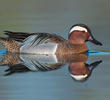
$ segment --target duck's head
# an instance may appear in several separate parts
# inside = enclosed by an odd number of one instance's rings
[[[70,42],[74,44],[81,44],[85,42],[89,41],[97,45],[100,45],[101,47],[102,43],[96,40],[93,36],[90,29],[87,25],[83,24],[76,24],[74,25],[70,28],[70,32],[68,33],[70,33],[69,37],[68,37]]]
[[[90,64],[86,64],[86,60],[85,62],[82,58],[82,62],[81,60],[78,62],[74,62],[70,63],[68,69],[69,67],[69,72],[71,77],[76,81],[79,82],[83,82],[87,80],[91,75],[94,68],[96,68],[101,62],[102,64],[102,60],[96,61]]]
[[[87,67],[86,66],[85,62],[72,62],[74,63],[70,63],[69,66],[69,71],[70,75],[75,81],[82,82],[86,80],[90,74],[91,72],[91,70]]]

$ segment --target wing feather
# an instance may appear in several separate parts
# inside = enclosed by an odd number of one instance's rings
[[[28,36],[30,37],[26,38],[21,46],[20,51],[22,53],[30,53],[45,54],[55,54],[55,53],[57,49],[58,44],[60,41],[60,43],[65,41],[65,39],[63,39],[63,38],[56,35],[50,34],[46,34],[42,33],[44,34],[39,33],[39,34]]]

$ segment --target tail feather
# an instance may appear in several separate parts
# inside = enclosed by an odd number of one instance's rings
[[[19,52],[19,50],[20,46],[24,39],[31,35],[32,35],[32,34],[20,32],[14,32],[8,31],[4,31],[4,35],[5,34],[9,37],[6,38],[0,37],[0,43],[5,47],[7,51],[15,53]]]
[[[26,38],[32,34],[27,33],[19,32],[5,31],[4,30],[4,34],[6,34],[7,35],[9,39],[15,40],[21,42]]]

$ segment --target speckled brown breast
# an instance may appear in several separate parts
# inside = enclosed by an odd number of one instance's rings
[[[86,52],[88,49],[85,43],[83,44],[72,44],[68,42],[62,42],[64,43],[60,43],[58,46],[58,48],[56,52],[57,56],[59,54],[69,54],[82,53]]]

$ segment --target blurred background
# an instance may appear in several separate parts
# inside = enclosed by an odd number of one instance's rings
[[[55,33],[60,35],[67,39],[68,39],[69,30],[72,25],[78,23],[83,23],[89,26],[92,31],[94,37],[98,40],[103,43],[103,47],[97,46],[91,43],[87,43],[88,46],[90,50],[109,51],[110,51],[110,16],[110,0],[0,0],[0,36],[4,36],[3,31],[7,30],[11,31],[28,32],[44,32]],[[110,67],[109,59],[110,59],[109,55],[104,55],[102,56],[92,56],[88,62],[92,62],[95,60],[103,60],[103,63],[99,65],[97,69],[93,71],[92,78],[91,78],[87,81],[83,83],[78,83],[73,81],[68,72],[68,66],[66,66],[61,69],[55,71],[40,73],[41,72],[35,73],[31,73],[33,72],[22,74],[16,74],[11,76],[7,76],[7,77],[2,76],[3,72],[7,67],[1,67],[0,70],[0,99],[3,100],[36,100],[34,99],[42,100],[46,99],[47,100],[82,100],[108,100],[110,97],[110,86],[109,88],[110,80],[110,71],[109,65]]]

